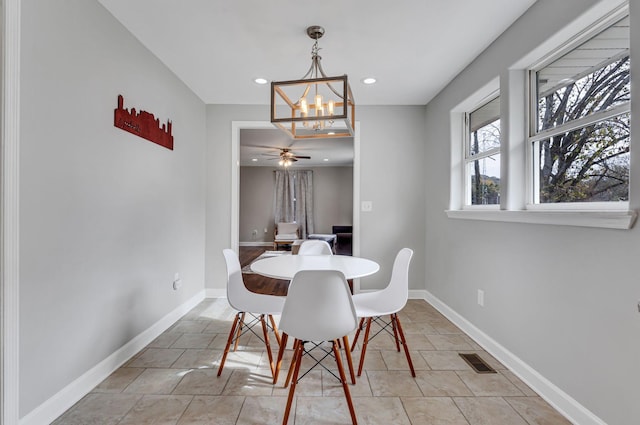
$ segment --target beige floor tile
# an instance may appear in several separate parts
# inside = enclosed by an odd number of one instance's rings
[[[184,394],[197,395],[221,395],[231,374],[231,370],[224,370],[220,377],[217,376],[217,369],[192,369],[185,372],[181,380],[172,393],[178,395]]]
[[[530,425],[570,425],[570,422],[539,397],[503,397]]]
[[[176,425],[235,425],[246,397],[242,396],[195,396]]]
[[[464,334],[464,332],[459,328],[445,318],[440,319],[442,320],[436,320],[429,322],[436,330],[440,334]]]
[[[126,393],[151,394],[171,394],[186,372],[188,370],[178,369],[149,368],[139,375],[124,391]]]
[[[121,392],[145,370],[144,368],[130,368],[124,367],[118,369],[114,372],[94,389],[93,392],[110,393],[116,393]]]
[[[148,345],[148,348],[169,348],[177,339],[181,337],[182,333],[178,332],[165,332],[158,337]]]
[[[414,334],[436,334],[437,332],[435,328],[430,324],[426,322],[403,322],[402,326],[407,339],[410,339],[410,336]]]
[[[192,349],[207,348],[212,341],[214,336],[210,334],[198,333],[194,334],[189,333],[181,335],[171,346],[171,348],[179,348]]]
[[[204,349],[187,349],[172,365],[173,368],[212,368],[217,369],[219,366],[220,360],[222,356],[222,351],[218,350]],[[225,362],[225,369],[227,365]]]
[[[282,388],[291,359],[293,338],[289,338],[278,385],[273,387],[267,353],[261,340],[249,334],[243,336],[238,351],[229,353],[222,376],[217,378],[217,370],[235,313],[225,299],[207,299],[193,309],[144,349],[136,354],[84,398],[55,421],[55,425],[139,423],[162,423],[186,425],[277,424],[282,422],[288,389]],[[559,414],[541,399],[524,383],[429,304],[420,300],[410,300],[400,314],[417,375],[415,379],[410,376],[404,351],[397,352],[394,339],[384,332],[369,343],[363,373],[352,386],[343,352],[343,359],[351,393],[360,424],[413,425],[460,425],[465,424],[520,425],[527,421],[531,425],[569,424]],[[325,369],[317,368],[302,380],[297,390],[289,424],[349,424],[350,420],[342,384]],[[490,376],[477,374],[458,356],[458,352],[476,352],[499,373]],[[363,333],[353,353],[354,368],[358,367]],[[336,370],[335,359],[327,358],[321,363],[332,371]],[[279,348],[272,336],[272,353],[275,361]],[[303,368],[311,366],[312,360],[305,358]]]
[[[403,397],[401,400],[409,418],[412,424],[445,425],[468,425],[467,420],[450,397]]]
[[[229,378],[223,391],[223,395],[263,396],[271,396],[273,389],[273,379],[270,370],[260,369],[251,370],[243,369],[234,369]]]
[[[380,352],[387,367],[387,370],[404,370],[409,371],[410,369],[404,350],[401,346],[401,351],[399,352],[395,350],[381,350]],[[429,370],[430,368],[418,351],[410,351],[410,354],[414,370]]]
[[[374,425],[412,425],[401,402],[399,397],[353,397],[353,402],[359,424]]]
[[[454,401],[466,418],[470,425],[527,425],[520,415],[501,397],[455,397]]]
[[[287,398],[285,397],[266,397],[258,396],[256,397],[247,397],[243,405],[236,423],[238,425],[254,425],[279,424],[283,421]],[[294,424],[294,416],[296,405],[296,400],[293,400],[288,424]]]
[[[322,396],[323,381],[322,378],[322,371],[317,369],[316,368],[300,379],[296,387],[295,394],[296,397],[305,396],[313,396],[317,397]],[[290,386],[284,387],[286,380],[287,373],[285,372],[279,377],[279,381],[277,385],[273,387],[273,396],[278,396],[287,397],[290,390]],[[303,371],[301,371],[299,376],[301,376]]]
[[[296,400],[295,419],[295,425],[336,425],[340,424],[349,425],[352,423],[350,414],[345,397],[300,397]],[[289,423],[293,422],[290,416]]]
[[[522,391],[525,396],[537,396],[537,394],[527,385],[521,380],[512,372],[505,369],[498,372],[500,373],[508,379],[521,391]]]
[[[429,340],[437,350],[472,350],[474,349],[465,335],[450,334],[438,335],[428,335],[427,337]]]
[[[454,371],[417,371],[415,380],[422,393],[425,397],[462,396],[472,396],[473,394],[460,378]]]
[[[502,375],[498,373],[477,373],[473,371],[457,371],[458,376],[473,393],[474,395],[482,397],[493,396],[520,396],[524,395],[514,384]]]
[[[203,334],[204,333],[218,334],[227,336],[230,331],[231,326],[232,322],[225,321],[221,320],[213,320],[205,326],[207,327],[203,330]]]
[[[228,368],[237,369],[258,369],[261,363],[261,359],[264,353],[259,351],[238,351],[234,352],[230,351],[227,356],[225,363],[224,369]],[[219,360],[216,360],[215,367],[219,367]],[[222,352],[218,352],[219,359],[221,360]]]
[[[460,357],[458,351],[420,351],[420,353],[432,370],[470,370],[470,366]]]
[[[195,320],[180,320],[174,324],[167,332],[190,333],[200,333],[204,331],[208,325],[208,323],[203,321]]]
[[[106,394],[90,393],[82,399],[71,409],[52,423],[55,425],[85,425],[89,424],[114,425],[118,423],[137,402],[143,396],[135,394]]]
[[[153,395],[145,395],[127,414],[118,425],[139,425],[143,424],[166,425],[174,425],[178,420],[192,400],[193,396],[179,396],[173,395],[169,396]]]
[[[151,368],[155,367],[160,368],[166,368],[171,367],[174,362],[184,353],[185,349],[159,348],[146,348],[142,354],[130,363],[127,365],[130,367],[142,367]]]
[[[366,371],[373,394],[376,397],[403,396],[421,396],[422,394],[415,380],[411,375],[409,371]]]
[[[353,397],[372,397],[372,390],[366,373],[364,373],[359,377],[356,378],[356,385],[352,384],[347,371],[345,371],[346,374],[350,392]],[[323,371],[323,396],[344,397],[344,392],[342,384],[332,375],[325,371]]]
[[[367,350],[365,357],[364,367],[363,365],[364,370],[374,371],[377,370],[387,370],[387,366],[383,358],[380,350]],[[352,353],[352,357],[355,369],[357,371],[360,359],[361,352],[359,350]]]

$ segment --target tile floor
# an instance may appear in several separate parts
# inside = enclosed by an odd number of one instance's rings
[[[222,376],[216,377],[217,369],[234,314],[225,299],[206,299],[104,381],[55,421],[56,425],[119,424],[217,424],[278,424],[282,422],[288,389],[282,387],[287,372],[282,373],[276,386],[272,385],[264,343],[253,336],[245,336],[236,352],[229,354]],[[411,378],[403,352],[397,353],[391,336],[382,333],[369,344],[362,376],[350,387],[359,424],[399,425],[404,424],[474,425],[569,424],[566,420],[515,376],[425,301],[411,299],[400,315],[407,337],[417,377]],[[288,424],[351,424],[341,385],[326,371],[316,368],[300,382]],[[499,373],[493,374],[477,374],[459,357],[458,352],[477,353]],[[360,354],[358,342],[353,359],[356,369]],[[289,355],[282,364],[288,367]],[[326,363],[330,368],[336,363]]]

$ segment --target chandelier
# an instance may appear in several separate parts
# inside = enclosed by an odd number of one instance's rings
[[[311,51],[312,63],[307,73],[300,80],[278,81],[271,82],[271,123],[287,133],[294,139],[319,138],[348,137],[353,135],[355,124],[355,105],[347,75],[332,77],[327,77],[321,66],[319,52],[318,41],[324,34],[324,29],[320,26],[311,26],[307,28],[307,35],[315,41]]]

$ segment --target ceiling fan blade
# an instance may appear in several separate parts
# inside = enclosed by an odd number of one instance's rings
[[[311,157],[309,156],[305,156],[295,155],[294,158],[301,159],[311,159]]]

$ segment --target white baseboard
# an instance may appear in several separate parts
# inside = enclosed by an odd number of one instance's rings
[[[205,298],[205,291],[203,290],[193,297],[172,311],[98,364],[78,378],[42,404],[19,420],[19,425],[34,425],[49,424],[93,389],[135,354],[145,347]]]
[[[587,425],[606,425],[606,423],[534,369],[460,315],[428,291],[423,291],[425,300],[439,311],[452,322],[472,338],[490,354],[503,364],[552,406],[574,424]]]
[[[207,288],[205,294],[205,298],[226,298],[227,294],[226,289],[215,289]]]

